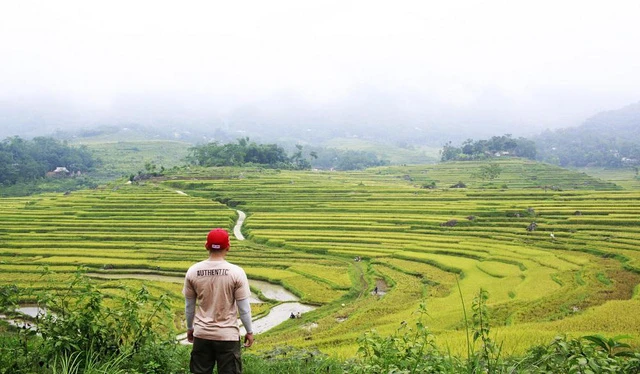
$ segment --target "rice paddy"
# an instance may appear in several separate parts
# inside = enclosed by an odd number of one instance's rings
[[[633,335],[633,344],[640,347],[640,320],[636,315],[640,277],[640,238],[637,217],[640,212],[640,191],[632,190],[577,172],[521,160],[501,160],[501,176],[491,181],[478,179],[476,171],[482,164],[473,162],[432,165],[385,167],[356,172],[288,171],[257,169],[209,169],[137,185],[114,184],[105,188],[62,194],[0,199],[0,282],[28,288],[60,288],[78,264],[86,266],[108,295],[125,286],[152,285],[152,294],[169,293],[179,320],[183,309],[180,284],[159,278],[135,279],[134,274],[181,277],[191,264],[207,256],[203,246],[206,232],[215,226],[232,230],[240,209],[248,215],[241,230],[247,240],[232,240],[228,261],[244,267],[249,277],[282,285],[305,302],[319,307],[260,335],[258,350],[285,344],[312,348],[345,357],[354,354],[355,338],[371,328],[390,334],[404,321],[411,321],[421,300],[427,301],[429,327],[454,353],[465,350],[463,305],[468,309],[480,286],[488,291],[494,326],[501,332],[497,338],[518,350],[560,333],[575,335],[592,333]],[[377,284],[386,286],[383,295],[371,293]],[[267,303],[253,310],[263,313],[274,304]],[[41,273],[44,265],[54,272],[44,277]],[[461,181],[467,188],[451,187]]]

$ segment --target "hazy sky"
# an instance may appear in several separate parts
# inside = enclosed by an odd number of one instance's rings
[[[614,109],[640,100],[640,1],[540,1],[347,1],[157,1],[64,1],[2,1],[0,5],[0,102],[7,106],[45,98],[86,116],[126,116],[129,99],[153,102],[145,107],[169,112],[174,105],[184,115],[225,117],[248,106],[277,117],[288,111],[318,110],[357,121],[370,106],[389,106],[386,112],[393,112],[391,122],[409,118],[419,123],[502,118],[517,125],[556,126],[573,125],[600,110]]]

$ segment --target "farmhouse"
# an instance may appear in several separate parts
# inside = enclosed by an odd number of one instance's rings
[[[48,177],[65,177],[70,175],[71,173],[66,167],[62,166],[60,167],[56,167],[56,169],[52,171],[46,173],[47,178]]]

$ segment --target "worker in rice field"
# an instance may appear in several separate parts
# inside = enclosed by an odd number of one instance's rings
[[[251,310],[249,302],[250,290],[246,273],[241,267],[227,262],[225,258],[230,249],[229,236],[226,230],[217,228],[209,232],[205,246],[209,253],[208,259],[192,265],[186,273],[183,291],[185,298],[185,311],[187,326],[187,340],[193,344],[190,362],[191,373],[202,373],[211,374],[216,365],[219,374],[234,373],[242,373],[240,330],[238,324],[238,311],[246,332],[243,346],[250,347],[254,342],[251,320]]]

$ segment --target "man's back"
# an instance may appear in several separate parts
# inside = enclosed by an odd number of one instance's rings
[[[250,296],[250,290],[245,272],[239,267],[223,260],[219,261],[205,260],[191,266],[187,272],[185,280],[184,292],[186,297],[197,298],[198,304],[194,320],[194,337],[212,340],[233,341],[239,340],[240,332],[238,326],[236,301],[246,299]]]

